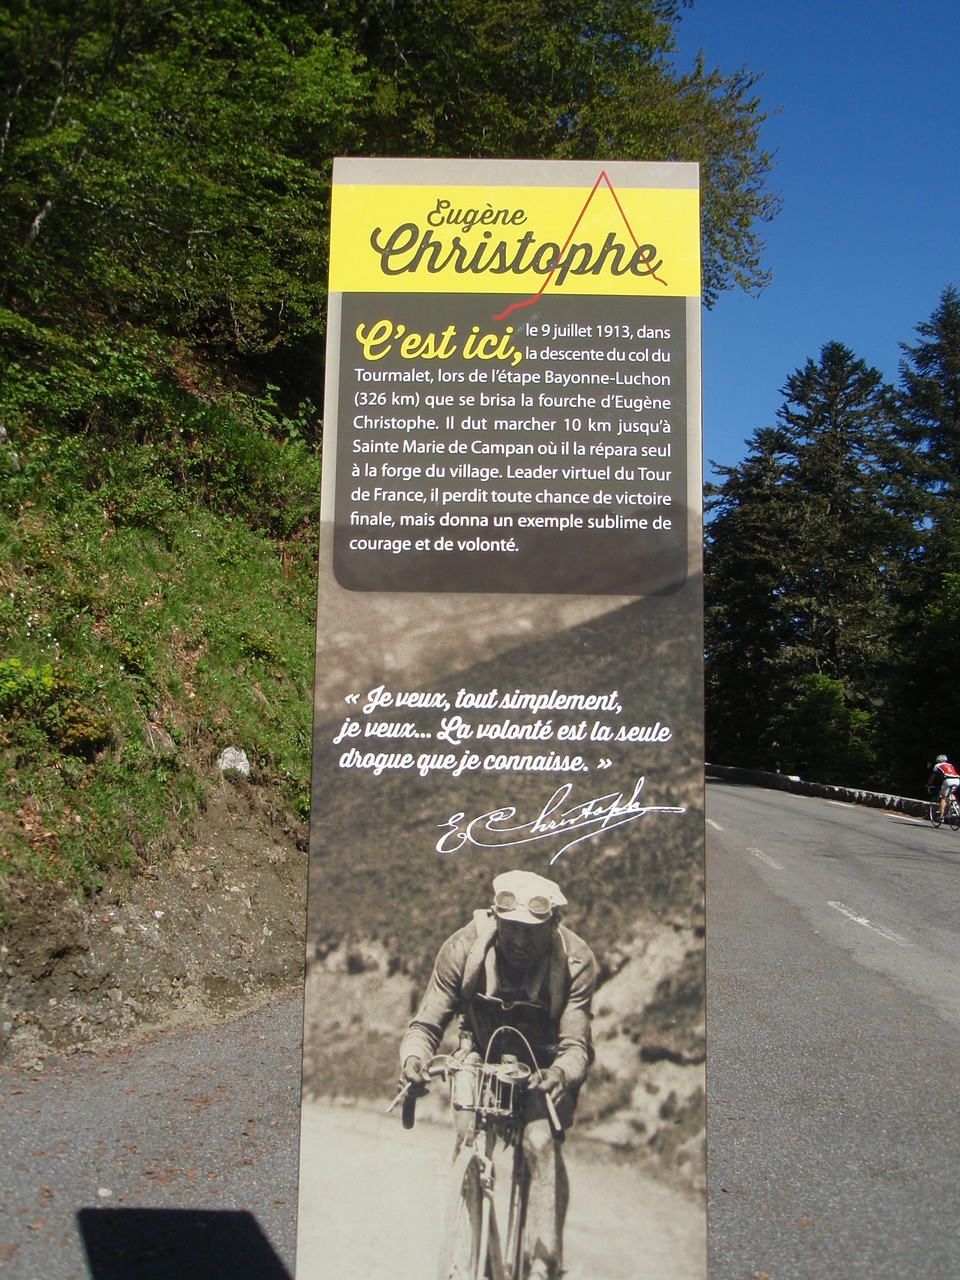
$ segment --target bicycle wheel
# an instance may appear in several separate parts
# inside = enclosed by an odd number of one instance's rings
[[[526,1225],[528,1188],[529,1184],[527,1170],[519,1144],[515,1154],[511,1184],[506,1248],[504,1254],[509,1280],[525,1280],[529,1259],[526,1255]]]
[[[478,1280],[481,1227],[481,1209],[482,1193],[478,1158],[473,1150],[464,1147],[455,1161],[450,1196],[446,1207],[444,1232],[437,1280]]]
[[[939,800],[933,800],[930,804],[929,815],[931,823],[936,827],[940,826],[943,820],[939,806]]]
[[[955,832],[960,830],[960,809],[954,801],[949,807],[946,815],[950,828]]]

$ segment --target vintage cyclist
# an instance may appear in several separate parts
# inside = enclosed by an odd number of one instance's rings
[[[556,1280],[562,1266],[562,1236],[568,1196],[567,1176],[560,1143],[553,1130],[546,1100],[548,1096],[563,1129],[572,1125],[577,1098],[592,1059],[591,1005],[596,979],[596,962],[587,944],[559,921],[567,901],[557,884],[531,871],[515,870],[494,878],[492,907],[474,912],[473,920],[451,936],[441,947],[425,995],[401,1042],[401,1085],[420,1086],[424,1069],[452,1019],[459,1015],[460,1041],[456,1056],[484,1055],[517,1054],[520,1037],[494,1036],[502,1026],[517,1029],[533,1051],[537,1073],[525,1103],[523,1148],[528,1170],[527,1236],[530,1252],[529,1280]],[[458,1122],[457,1149],[470,1136]]]

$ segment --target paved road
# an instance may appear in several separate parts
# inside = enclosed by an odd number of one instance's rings
[[[708,788],[708,1141],[711,1280],[867,1277],[874,1279],[960,1277],[960,836],[904,817],[775,792],[711,783]]]
[[[289,997],[236,1022],[200,1031],[158,1035],[145,1044],[62,1060],[40,1074],[8,1068],[0,1070],[0,1278],[12,1280],[286,1280],[293,1274],[302,1004]]]
[[[885,813],[713,782],[708,788],[708,1106],[711,1280],[814,1280],[960,1277],[960,927],[960,836]],[[40,1074],[4,1068],[0,1077],[0,1277],[15,1280],[289,1280],[294,1266],[301,1003],[289,998],[226,1027],[163,1036],[106,1055],[65,1060]]]
[[[0,1277],[21,1280],[291,1280],[296,1242],[299,1059],[302,1007],[299,999],[288,999],[220,1028],[157,1036],[143,1044],[61,1061],[42,1074],[8,1068],[0,1073]],[[310,1105],[306,1113],[313,1161],[305,1170],[299,1274],[307,1280],[380,1276],[386,1256],[396,1280],[433,1275],[438,1249],[436,1232],[451,1147],[450,1126],[424,1122],[405,1135],[397,1119],[363,1108]],[[704,1246],[700,1200],[652,1181],[628,1163],[582,1147],[569,1153],[572,1187],[567,1260],[570,1280],[635,1280],[635,1258],[644,1257],[643,1280],[701,1280]],[[329,1214],[334,1186],[340,1210]],[[338,1194],[344,1179],[351,1185],[348,1198]],[[343,1157],[324,1162],[323,1154],[336,1151]]]

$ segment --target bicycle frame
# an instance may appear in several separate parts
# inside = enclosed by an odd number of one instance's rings
[[[955,789],[951,791],[946,798],[942,814],[940,810],[940,799],[938,794],[933,794],[930,801],[929,816],[931,822],[936,828],[945,823],[955,831],[960,830],[960,806]]]
[[[536,1059],[528,1042],[517,1029],[504,1026],[497,1031],[519,1035],[532,1066],[504,1053],[501,1062],[490,1062],[491,1051],[497,1032],[491,1038],[484,1061],[476,1054],[444,1056],[432,1060],[424,1070],[423,1080],[440,1077],[450,1081],[453,1112],[472,1115],[472,1126],[462,1135],[455,1162],[451,1201],[446,1215],[444,1251],[441,1259],[440,1280],[524,1280],[524,1242],[529,1176],[523,1147],[525,1099],[536,1072]],[[495,1182],[494,1155],[499,1141],[504,1148],[513,1147],[509,1208],[505,1241],[501,1239],[494,1198]],[[398,1094],[388,1111],[403,1100],[404,1128],[413,1126],[416,1097],[424,1091],[424,1084],[407,1084]],[[549,1094],[542,1095],[555,1140],[563,1141],[563,1130]]]
[[[522,1064],[448,1063],[447,1074],[461,1077],[467,1083],[458,1092],[469,1092],[470,1100],[457,1102],[454,1089],[454,1110],[472,1113],[475,1123],[473,1131],[464,1138],[455,1172],[454,1192],[460,1199],[454,1212],[465,1212],[469,1218],[471,1209],[460,1204],[471,1194],[468,1184],[472,1179],[471,1167],[475,1167],[480,1196],[478,1237],[465,1270],[455,1256],[447,1259],[448,1267],[439,1274],[447,1280],[520,1280],[522,1265],[522,1242],[526,1208],[527,1177],[523,1149],[524,1122],[522,1116],[525,1091],[532,1072]],[[513,1147],[509,1212],[505,1241],[501,1239],[494,1198],[496,1173],[494,1157],[498,1139],[503,1147]],[[456,1238],[448,1243],[448,1252],[456,1248]]]
[[[520,1233],[520,1216],[516,1203],[517,1195],[511,1194],[510,1210],[505,1249],[501,1241],[494,1201],[495,1166],[491,1155],[474,1151],[473,1158],[478,1161],[482,1196],[480,1210],[480,1227],[476,1271],[464,1280],[486,1280],[488,1266],[490,1280],[519,1280],[521,1262],[519,1257]],[[516,1166],[523,1163],[518,1149],[514,1156],[514,1179],[523,1174]]]

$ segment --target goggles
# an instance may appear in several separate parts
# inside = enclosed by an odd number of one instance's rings
[[[507,914],[518,909],[525,910],[538,919],[546,920],[553,914],[554,908],[550,899],[544,895],[534,895],[525,901],[521,901],[513,890],[500,890],[494,897],[494,909],[499,914]]]

